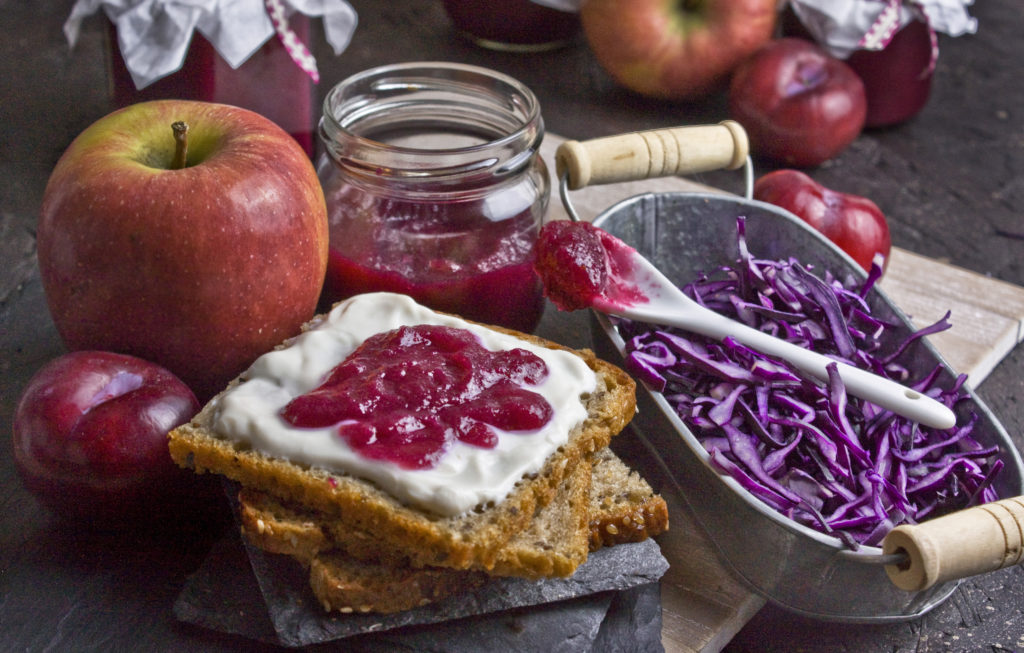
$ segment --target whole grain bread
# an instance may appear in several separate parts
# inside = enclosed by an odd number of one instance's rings
[[[669,516],[666,502],[637,471],[633,470],[614,454],[609,447],[595,452],[591,462],[593,471],[589,507],[590,518],[588,523],[589,549],[592,552],[604,547],[631,542],[638,542],[665,532],[669,527]]]
[[[540,510],[526,530],[515,535],[502,549],[496,563],[489,573],[479,569],[459,570],[441,567],[415,567],[395,552],[383,553],[374,550],[372,535],[362,534],[365,545],[355,547],[359,554],[340,548],[321,550],[305,548],[292,555],[308,565],[310,588],[326,611],[392,613],[428,604],[456,593],[469,591],[482,585],[492,574],[529,577],[568,576],[588,557],[587,528],[591,472],[589,463],[582,462],[564,479],[554,500]],[[273,551],[284,541],[287,550],[290,538],[271,537],[278,521],[274,515],[268,515],[263,534],[254,541]],[[243,517],[243,533],[248,521]],[[315,538],[304,540],[312,545]],[[286,530],[292,536],[297,530]]]
[[[307,565],[319,556],[329,553],[377,566],[382,569],[415,567],[415,563],[400,549],[390,548],[372,533],[355,529],[341,521],[329,519],[320,513],[285,503],[272,495],[250,488],[242,488],[238,494],[238,514],[242,533],[250,543],[266,551],[290,556]],[[530,577],[570,576],[587,557],[589,546],[591,468],[589,462],[583,461],[564,479],[552,501],[539,509],[526,529],[513,535],[499,552],[495,565],[486,571],[492,575]],[[463,571],[448,569],[453,575]]]
[[[286,503],[271,495],[251,488],[242,488],[238,495],[238,513],[242,532],[249,542],[268,552],[288,555],[307,565],[320,553],[339,550],[351,558],[393,566],[409,565],[409,560],[399,552],[386,550],[373,535],[324,518],[323,514]],[[587,549],[592,552],[604,547],[626,542],[637,542],[668,530],[669,517],[666,503],[639,474],[624,463],[611,449],[606,447],[594,453],[590,460],[589,497],[586,504]],[[579,548],[567,525],[569,511],[564,504],[568,492],[564,491],[540,512],[529,529],[514,536],[503,550],[492,574],[540,576],[566,574],[567,565],[529,560],[558,556],[564,560],[573,560],[575,555],[561,552]]]
[[[336,551],[322,553],[312,558],[309,569],[310,588],[326,612],[390,614],[423,606],[459,593],[471,591],[484,585],[490,579],[486,573],[435,567],[420,568],[406,567],[390,567],[358,560]]]
[[[630,420],[635,410],[635,383],[623,370],[599,359],[589,350],[575,351],[596,374],[597,386],[593,392],[580,398],[587,410],[587,418],[570,433],[567,442],[548,458],[539,473],[522,479],[504,500],[454,517],[442,517],[404,504],[370,482],[343,473],[301,465],[251,449],[223,437],[212,428],[220,395],[211,400],[193,420],[169,433],[170,454],[177,463],[198,473],[217,473],[295,505],[324,514],[326,519],[369,533],[388,548],[402,552],[412,566],[494,570],[499,561],[501,551],[514,534],[527,530],[539,510],[552,501],[563,481],[593,452],[603,449]],[[488,327],[544,347],[569,351],[573,350],[535,336],[497,327]],[[229,388],[243,381],[239,378],[230,383]]]
[[[618,458],[608,447],[596,452],[587,465],[579,465],[572,477],[566,479],[554,501],[540,511],[528,529],[514,536],[502,551],[494,568],[487,574],[482,571],[410,566],[401,556],[383,551],[371,535],[363,533],[353,540],[350,530],[340,539],[333,534],[338,530],[310,511],[283,505],[278,499],[261,492],[245,489],[239,492],[239,512],[243,535],[253,544],[269,552],[289,555],[308,567],[310,587],[325,611],[389,613],[414,608],[481,586],[490,575],[533,576],[569,575],[587,557],[587,552],[660,534],[668,528],[668,507],[644,479]],[[589,488],[584,511],[577,511],[573,504],[583,500],[581,489]],[[586,519],[567,522],[566,514],[582,512]],[[582,478],[589,474],[589,484]]]

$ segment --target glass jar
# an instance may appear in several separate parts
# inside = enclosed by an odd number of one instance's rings
[[[544,130],[538,102],[532,92],[517,80],[483,68],[452,63],[412,63],[375,68],[345,79],[327,94],[319,130],[326,149],[317,166],[328,206],[330,246],[323,301],[332,302],[364,292],[388,291],[406,294],[434,309],[458,314],[473,320],[530,332],[537,327],[544,305],[541,283],[532,268],[532,248],[545,215],[550,192],[547,168],[538,153]]]
[[[107,47],[112,99],[116,108],[148,100],[165,99],[188,99],[235,105],[260,113],[277,124],[294,137],[312,158],[314,154],[314,86],[310,76],[295,63],[278,37],[274,35],[235,70],[217,52],[213,45],[197,31],[192,37],[184,63],[179,70],[150,84],[142,89],[137,89],[119,48],[117,30],[113,22],[107,21]],[[289,27],[303,43],[309,43],[310,23],[307,16],[297,12],[289,18]]]
[[[922,21],[913,20],[897,32],[885,48],[879,51],[857,50],[846,61],[864,81],[867,104],[866,127],[880,127],[894,125],[905,121],[920,113],[929,99],[933,75],[929,67],[932,55],[932,45],[928,25]]]

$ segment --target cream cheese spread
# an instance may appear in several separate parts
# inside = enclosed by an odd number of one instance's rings
[[[548,457],[567,442],[570,431],[584,420],[588,412],[580,398],[596,390],[596,375],[579,356],[567,351],[553,350],[425,308],[403,294],[370,293],[343,301],[283,348],[262,355],[243,375],[243,381],[220,397],[213,426],[220,435],[270,455],[336,473],[344,473],[370,481],[407,504],[445,516],[458,515],[490,502],[499,503],[525,475],[540,471]],[[485,348],[494,351],[522,348],[539,356],[549,368],[546,380],[529,389],[543,396],[553,409],[551,419],[540,430],[512,433],[498,431],[498,444],[491,450],[456,441],[435,466],[428,469],[405,469],[393,463],[367,459],[350,447],[334,428],[315,429],[292,427],[279,414],[289,401],[319,386],[328,373],[370,336],[404,326],[431,324],[463,328],[475,334]]]

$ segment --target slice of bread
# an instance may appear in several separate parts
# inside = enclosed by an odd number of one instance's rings
[[[493,574],[536,578],[548,576],[570,576],[588,556],[588,539],[587,532],[591,471],[589,463],[581,462],[563,481],[555,498],[538,512],[527,529],[517,534],[501,549],[496,563],[489,573],[479,569],[461,570],[439,567],[415,567],[397,553],[373,551],[371,536],[364,534],[356,556],[349,550],[338,548],[316,551],[308,560],[311,590],[326,611],[391,613],[419,607],[457,593],[470,591],[482,585]],[[260,543],[267,545],[272,528],[265,528]],[[311,550],[306,549],[298,558],[302,561]],[[247,522],[243,519],[243,533]],[[270,516],[271,523],[278,523]]]
[[[484,572],[460,571],[444,568],[389,567],[358,560],[336,551],[322,553],[312,558],[309,570],[311,590],[326,612],[390,614],[423,606],[462,592],[468,592],[483,586],[490,577]]]
[[[667,531],[669,527],[668,507],[664,499],[654,491],[644,478],[615,455],[609,447],[595,453],[592,460],[593,471],[589,510],[589,550],[593,552],[601,548],[629,542],[638,542]]]
[[[390,549],[370,533],[352,529],[342,522],[328,519],[322,514],[289,505],[268,494],[244,487],[238,494],[238,514],[242,533],[251,544],[268,552],[288,555],[307,565],[320,554],[331,552],[340,553],[351,559],[393,568],[415,566],[401,550]],[[589,462],[583,462],[564,480],[554,499],[538,510],[528,528],[514,535],[499,552],[495,565],[487,571],[492,575],[530,577],[570,576],[587,557],[590,544],[588,525],[591,520],[590,506],[591,468]]]
[[[385,550],[379,541],[371,535],[326,519],[322,514],[290,505],[269,494],[250,488],[242,488],[238,496],[239,518],[243,535],[254,545],[269,552],[288,555],[307,565],[320,553],[339,549],[351,558],[393,566],[409,565],[408,559],[399,552]],[[587,549],[591,551],[625,542],[636,542],[664,532],[668,527],[668,512],[666,503],[637,472],[632,470],[607,447],[592,455],[590,489],[586,512]],[[541,510],[530,529],[514,536],[504,548],[492,573],[498,575],[569,575],[560,571],[568,565],[549,562],[525,562],[537,558],[553,557],[551,551],[578,550],[572,530],[567,528],[568,520],[564,499],[557,499]],[[561,553],[561,559],[572,560],[576,555]],[[553,537],[556,531],[564,531],[566,535]]]
[[[344,612],[395,612],[425,605],[459,592],[476,589],[489,577],[481,571],[413,567],[393,553],[382,552],[368,534],[355,537],[335,538],[336,528],[323,522],[320,515],[305,510],[288,507],[265,493],[244,489],[239,494],[239,512],[243,535],[253,544],[269,552],[290,555],[309,567],[310,585],[316,597],[326,610]],[[633,471],[606,447],[593,455],[589,471],[581,464],[573,476],[590,475],[590,484],[579,478],[567,478],[553,502],[541,510],[529,528],[513,537],[499,555],[499,560],[489,575],[534,576],[569,576],[587,556],[587,551],[626,542],[635,542],[664,532],[668,527],[667,506],[639,474]],[[574,512],[574,503],[584,501],[584,519],[566,523],[566,513]],[[579,488],[591,488],[585,501]]]
[[[596,374],[597,388],[582,398],[588,417],[569,434],[568,441],[547,459],[539,473],[522,479],[505,499],[495,505],[487,505],[454,517],[442,517],[404,504],[370,482],[345,474],[298,464],[242,446],[218,434],[212,427],[216,413],[219,394],[190,422],[169,433],[169,449],[175,462],[198,473],[219,473],[247,487],[259,489],[287,503],[315,511],[349,529],[371,533],[384,548],[401,552],[411,565],[493,570],[498,564],[501,551],[513,535],[528,528],[539,509],[551,502],[563,482],[588,455],[603,448],[629,422],[635,410],[635,383],[623,370],[597,358],[588,350],[575,351]],[[505,329],[489,327],[541,346],[566,351],[573,350],[537,337]],[[237,378],[228,388],[242,381]]]

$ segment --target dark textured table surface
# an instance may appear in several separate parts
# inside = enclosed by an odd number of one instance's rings
[[[80,130],[110,110],[101,22],[87,21],[79,46],[70,52],[60,29],[72,2],[0,0],[0,73],[5,89],[0,108],[0,417],[0,650],[252,650],[250,643],[177,623],[170,608],[187,575],[197,567],[227,524],[216,520],[213,527],[117,537],[68,532],[43,512],[20,486],[10,455],[10,427],[15,399],[33,371],[63,350],[45,307],[34,255],[34,230],[44,185],[60,153]],[[845,153],[812,172],[824,184],[873,198],[888,215],[896,246],[1015,284],[1024,284],[1024,81],[1024,12],[1015,0],[983,0],[969,9],[979,22],[978,35],[940,39],[941,52],[930,102],[916,119],[898,127],[864,133]],[[502,54],[481,50],[456,36],[437,1],[423,0],[352,0],[361,22],[348,51],[334,58],[320,36],[314,44],[322,75],[321,94],[347,75],[375,65],[412,60],[452,60],[489,66],[520,78],[540,97],[548,130],[570,138],[587,138],[648,128],[718,121],[726,117],[722,94],[688,105],[644,100],[619,89],[598,66],[582,41],[559,51],[528,55]],[[1018,567],[966,581],[950,600],[920,620],[890,625],[836,625],[803,620],[766,606],[735,638],[727,650],[931,651],[1024,649],[1024,571]],[[980,387],[980,393],[1020,445],[1024,414],[1024,350],[1018,346]],[[541,333],[575,346],[589,344],[584,322],[547,311]],[[728,187],[734,178],[708,174],[703,181]]]

